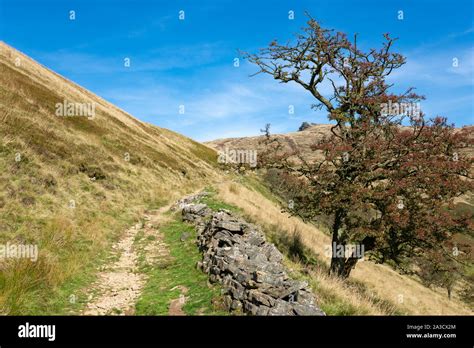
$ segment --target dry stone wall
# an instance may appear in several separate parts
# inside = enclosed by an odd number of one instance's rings
[[[198,246],[203,255],[203,259],[198,263],[198,267],[204,272],[208,274],[210,282],[220,282],[224,290],[224,302],[229,311],[238,311],[253,315],[326,315],[316,304],[316,299],[306,282],[290,279],[282,263],[283,256],[272,243],[267,242],[261,230],[256,226],[245,221],[226,210],[214,212],[204,204],[192,202],[200,196],[192,196],[177,203],[182,212],[183,220],[194,224],[198,232]]]

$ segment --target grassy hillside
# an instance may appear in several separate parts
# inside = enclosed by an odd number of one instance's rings
[[[35,263],[25,259],[7,258],[0,259],[0,314],[60,313],[71,305],[70,296],[74,289],[88,283],[97,264],[107,256],[107,251],[112,242],[118,238],[124,227],[134,221],[144,209],[155,208],[187,192],[193,191],[218,177],[215,167],[216,156],[213,150],[176,133],[141,122],[111,104],[47,69],[4,43],[0,44],[0,243],[38,245],[39,257]],[[72,116],[68,117],[56,116],[56,103],[71,102],[95,104],[95,117]]]

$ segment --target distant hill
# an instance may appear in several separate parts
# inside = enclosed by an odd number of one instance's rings
[[[331,125],[327,124],[322,124],[314,125],[314,124],[301,131],[287,133],[285,134],[271,134],[272,138],[277,139],[283,146],[282,151],[291,152],[295,150],[299,150],[304,160],[312,161],[318,158],[317,152],[311,150],[311,146],[317,141],[330,134]],[[237,138],[232,138],[218,139],[204,143],[218,150],[224,150],[226,147],[230,149],[246,149],[257,150],[257,152],[263,151],[265,146],[264,142],[265,135],[258,136]]]
[[[305,160],[310,162],[321,158],[317,151],[313,151],[310,147],[325,136],[330,136],[332,124],[317,124],[304,122],[299,131],[282,134],[272,134],[271,137],[278,140],[283,146],[282,151],[290,152],[297,150]],[[258,136],[235,138],[226,138],[209,141],[204,143],[217,150],[232,149],[247,149],[263,151],[265,144],[264,145],[265,135]],[[474,151],[471,147],[469,150],[462,150],[469,156],[474,157]],[[471,130],[470,134],[474,137],[474,126],[468,126],[464,127]],[[471,174],[474,174],[474,166]]]

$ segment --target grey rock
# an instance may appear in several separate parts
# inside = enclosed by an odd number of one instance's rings
[[[270,308],[263,305],[258,306],[258,307],[256,315],[261,316],[268,316],[269,314]]]
[[[220,229],[229,231],[234,232],[241,232],[242,230],[241,225],[239,222],[235,221],[222,221],[222,220],[216,223],[216,227]]]
[[[258,311],[258,307],[256,305],[249,301],[244,301],[243,305],[244,311],[252,315],[257,315]]]
[[[180,240],[180,241],[184,242],[190,235],[188,232],[185,232],[181,235]]]
[[[314,306],[308,305],[304,305],[297,303],[296,303],[292,305],[293,310],[295,315],[304,316],[309,316],[313,315],[316,316],[320,316],[325,315],[325,313],[317,307],[313,305]]]
[[[250,300],[255,303],[256,302],[264,305],[270,307],[275,305],[275,299],[255,289],[253,289],[249,291],[249,297],[248,295],[249,300]]]
[[[277,300],[279,301],[276,301],[275,305],[270,308],[268,315],[277,316],[295,315],[294,314],[294,313],[292,305],[287,302],[282,300]]]
[[[227,295],[223,297],[223,301],[224,305],[227,309],[231,309],[232,307],[233,300],[231,296]]]
[[[243,309],[242,308],[243,306],[241,301],[237,300],[233,300],[230,306],[231,309],[235,311],[239,311]]]

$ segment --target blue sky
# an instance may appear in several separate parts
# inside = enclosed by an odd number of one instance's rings
[[[324,26],[348,33],[359,33],[359,43],[366,48],[379,47],[384,33],[388,32],[398,39],[395,49],[407,57],[408,63],[394,74],[391,80],[400,90],[413,86],[428,99],[420,105],[428,116],[443,115],[458,126],[473,124],[474,116],[474,48],[473,1],[383,0],[322,1],[318,0],[264,0],[212,0],[165,1],[139,0],[63,0],[49,1],[0,0],[0,39],[55,71],[98,94],[141,120],[171,129],[201,141],[224,137],[256,135],[266,123],[271,123],[273,132],[295,131],[302,121],[328,123],[325,112],[311,110],[312,97],[298,85],[281,85],[268,76],[248,77],[258,69],[244,61],[234,68],[234,58],[238,57],[237,49],[254,52],[274,39],[285,42],[304,25],[306,10]],[[184,10],[185,20],[179,20],[179,10]],[[294,11],[295,20],[288,19],[288,11]],[[130,58],[130,67],[124,67],[124,58]],[[76,20],[69,20],[71,10],[75,11]],[[294,114],[289,114],[289,105],[294,105]],[[458,59],[458,67],[453,67],[453,58]],[[403,11],[403,20],[398,19],[399,11]],[[179,113],[180,105],[184,105],[184,114]]]

